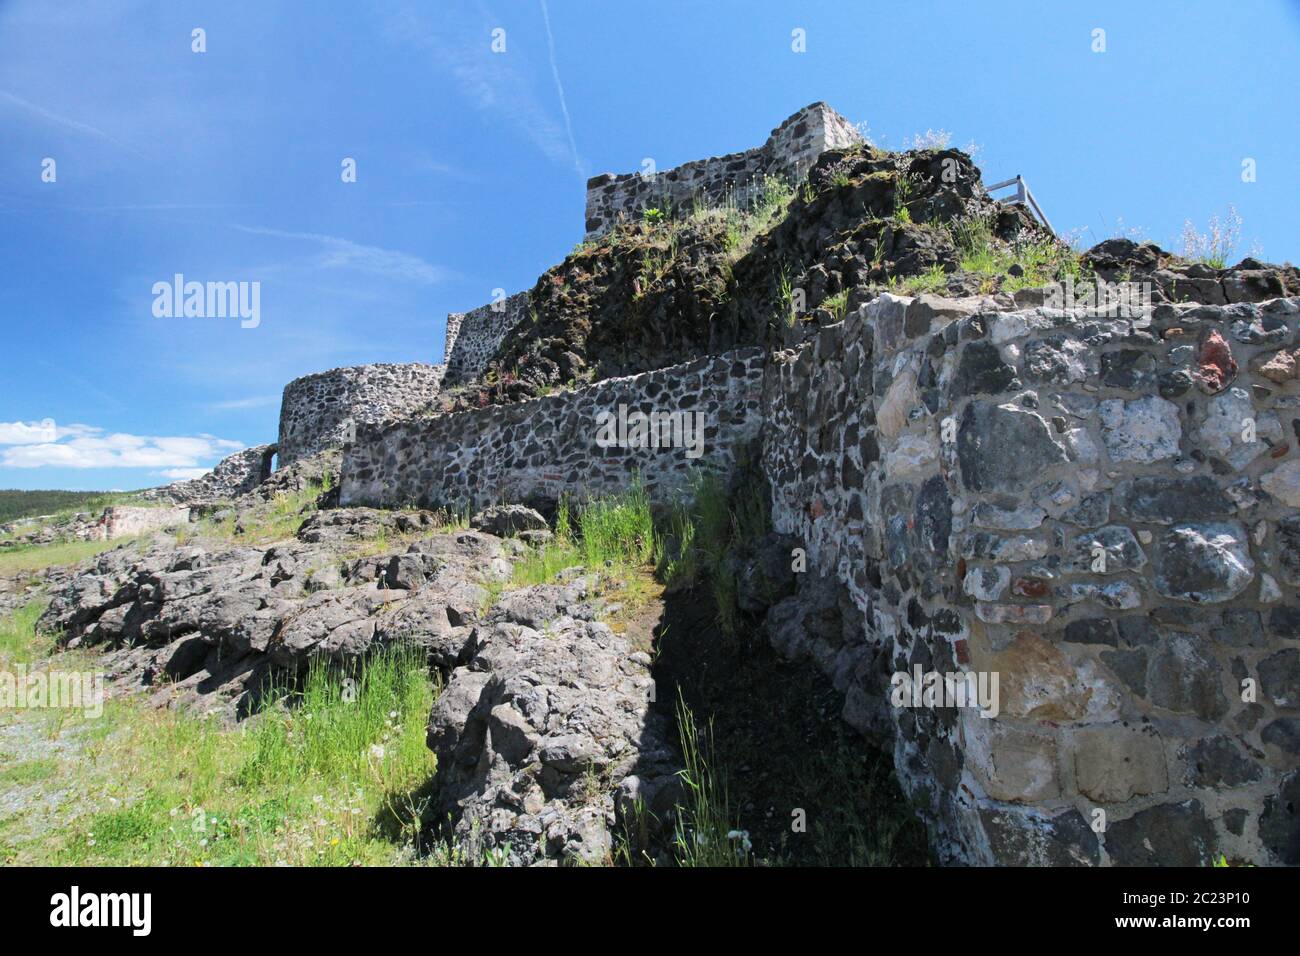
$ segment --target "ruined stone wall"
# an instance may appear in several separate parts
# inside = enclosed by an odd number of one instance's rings
[[[165,528],[187,524],[190,518],[190,509],[184,506],[161,507],[111,506],[106,508],[99,523],[101,538],[108,540],[130,537]]]
[[[1099,318],[1048,310],[971,314],[941,300],[884,296],[770,365],[764,395],[764,465],[773,486],[774,524],[806,547],[811,572],[836,577],[848,588],[863,625],[841,643],[821,636],[786,649],[816,661],[846,694],[845,718],[866,731],[892,729],[898,773],[956,859],[980,863],[1207,864],[1219,855],[1258,863],[1299,863],[1300,663],[1300,391],[1295,380],[1298,299],[1226,306],[1159,306],[1147,318]],[[926,672],[999,674],[999,714],[987,719],[971,708],[892,707],[891,676],[916,667]]]
[[[190,509],[185,506],[151,506],[118,505],[107,507],[102,513],[80,512],[64,517],[50,515],[22,519],[0,526],[0,535],[6,536],[0,543],[0,550],[33,545],[47,545],[62,541],[93,541],[132,537],[160,529],[183,525],[190,521]]]
[[[438,396],[446,369],[441,365],[409,364],[378,364],[335,369],[299,378],[289,383],[283,393],[279,425],[278,467],[283,467],[328,448],[344,445],[355,425],[401,417],[425,408]]]
[[[270,476],[277,445],[270,444],[250,447],[226,457],[209,472],[195,479],[181,481],[144,491],[141,496],[147,500],[171,501],[177,503],[192,503],[228,500],[252,491]]]
[[[631,377],[610,379],[589,387],[520,403],[376,426],[359,426],[356,441],[345,449],[340,494],[342,505],[408,505],[477,509],[496,502],[554,502],[562,491],[578,498],[624,491],[637,473],[652,496],[661,500],[687,484],[691,471],[699,465],[730,471],[738,447],[757,438],[760,426],[759,411],[765,355],[761,349],[751,348]],[[703,413],[703,455],[691,459],[683,447],[600,447],[600,413],[618,414],[622,405],[631,413]]]
[[[528,315],[530,303],[529,293],[525,291],[464,313],[450,313],[447,319],[447,331],[444,349],[444,360],[447,370],[444,384],[448,387],[474,381],[484,370],[508,332]]]
[[[764,177],[771,175],[794,181],[801,178],[823,152],[862,141],[852,124],[821,101],[800,110],[774,129],[764,145],[746,151],[694,161],[649,175],[645,171],[623,174],[604,173],[589,180],[587,187],[586,214],[586,236],[589,240],[608,231],[620,218],[638,220],[644,207],[690,210],[696,200],[711,205],[721,203],[730,191],[742,204],[748,191],[761,187]]]

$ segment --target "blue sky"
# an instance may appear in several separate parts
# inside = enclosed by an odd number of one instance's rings
[[[892,148],[931,128],[951,131],[955,146],[975,142],[987,182],[1023,173],[1060,232],[1082,228],[1085,244],[1131,229],[1173,248],[1186,218],[1201,227],[1234,204],[1244,223],[1238,255],[1254,250],[1272,261],[1300,260],[1299,2],[975,3],[575,2],[334,2],[105,2],[0,0],[0,309],[5,325],[0,401],[0,488],[144,488],[206,468],[237,447],[275,440],[280,389],[294,376],[345,364],[441,360],[445,315],[529,286],[581,238],[585,177],[603,171],[635,171],[648,156],[660,167],[752,146],[795,109],[822,98]],[[155,317],[153,284],[179,273],[188,280],[260,282],[260,325],[243,329],[237,319]],[[343,158],[357,160],[357,182],[341,182]],[[206,53],[191,52],[193,28],[206,31]],[[1255,159],[1256,182],[1242,182],[1242,159]],[[790,49],[794,29],[806,31],[806,53]],[[505,30],[505,53],[490,50],[495,28]],[[55,159],[55,182],[42,182],[44,159]],[[1093,52],[1093,30],[1105,30],[1105,53]]]

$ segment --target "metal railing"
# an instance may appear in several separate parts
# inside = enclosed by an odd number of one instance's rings
[[[1016,196],[1003,200],[995,200],[1007,205],[1023,205],[1050,231],[1055,235],[1055,231],[1024,180],[1019,174],[1015,177],[986,187],[987,192],[991,193],[996,190],[1012,186],[1016,187]]]

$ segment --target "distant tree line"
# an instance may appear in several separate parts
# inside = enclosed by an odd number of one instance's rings
[[[44,490],[0,490],[0,523],[6,523],[16,519],[68,511],[94,511],[114,503],[124,496],[120,493],[89,491]]]

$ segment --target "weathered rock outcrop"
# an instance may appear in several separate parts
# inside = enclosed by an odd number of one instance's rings
[[[592,863],[609,859],[618,823],[616,793],[637,793],[663,818],[671,809],[676,765],[671,724],[651,707],[654,699],[649,656],[632,648],[597,619],[587,580],[578,579],[567,584],[543,585],[509,593],[473,630],[459,666],[455,667],[431,715],[428,740],[439,759],[440,798],[443,811],[455,815],[458,838],[474,847],[507,851],[510,863],[533,864],[573,857]]]
[[[100,646],[109,652],[109,667],[120,686],[156,687],[159,703],[201,704],[206,710],[225,707],[229,716],[242,716],[256,708],[264,679],[277,669],[292,675],[315,659],[340,662],[362,658],[376,647],[402,642],[428,647],[431,659],[450,666],[487,597],[486,584],[509,574],[509,556],[523,545],[504,546],[498,538],[472,531],[437,535],[431,514],[378,512],[363,510],[319,512],[304,522],[297,539],[267,547],[156,547],[141,553],[123,548],[106,553],[56,591],[39,625],[60,633],[67,646]],[[351,558],[357,545],[385,535],[426,535],[385,553]]]
[[[190,547],[108,551],[84,571],[51,581],[56,594],[39,625],[62,634],[65,647],[100,647],[110,690],[146,692],[157,706],[190,708],[234,720],[254,714],[273,685],[286,686],[314,660],[347,667],[383,647],[418,646],[447,681],[430,718],[428,745],[438,754],[439,820],[452,819],[455,839],[478,857],[485,848],[499,850],[515,864],[556,862],[573,856],[593,863],[609,858],[618,824],[618,793],[635,793],[666,818],[672,807],[674,762],[670,724],[654,710],[650,660],[600,622],[594,578],[507,592],[483,619],[490,584],[501,581],[527,545],[476,531],[439,532],[430,513],[343,509],[312,514],[294,539],[267,547]],[[536,514],[513,509],[491,515],[490,524],[537,534]],[[352,558],[353,548],[389,535],[414,538],[389,550]],[[17,606],[25,592],[0,590],[0,606]]]

